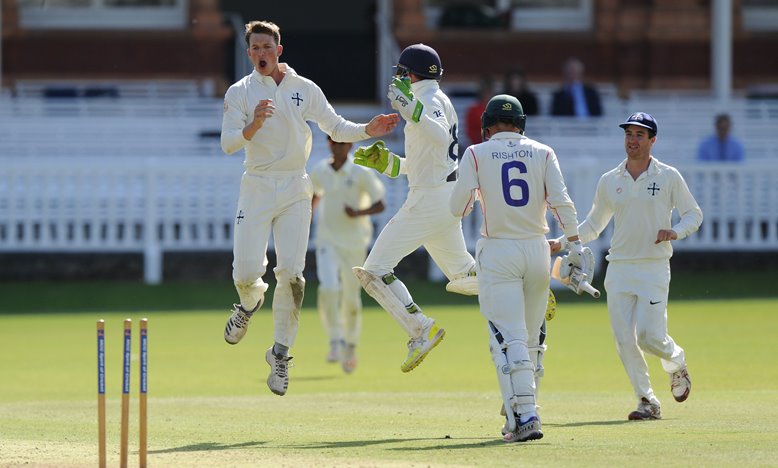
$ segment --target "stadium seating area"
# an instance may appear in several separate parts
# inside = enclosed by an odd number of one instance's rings
[[[71,86],[77,96],[46,96],[47,87],[28,84],[0,98],[0,252],[79,252],[102,251],[145,253],[147,282],[161,280],[160,252],[171,250],[229,250],[242,156],[225,157],[219,146],[222,100],[202,97],[197,84],[134,84],[123,86]],[[605,116],[595,119],[532,117],[526,133],[553,146],[559,155],[571,194],[582,216],[588,211],[597,179],[602,172],[614,166],[622,157],[621,132],[616,125],[637,109],[655,114],[660,126],[656,156],[681,168],[705,213],[705,223],[700,233],[677,244],[679,249],[710,250],[778,250],[778,135],[778,102],[736,99],[726,107],[734,121],[734,132],[746,145],[747,161],[742,164],[699,164],[694,161],[697,142],[712,131],[714,114],[723,109],[707,96],[684,93],[635,93],[629,101],[622,101],[604,88]],[[404,178],[385,180],[388,187],[387,210],[374,219],[379,229],[401,205],[408,187]],[[336,106],[337,111],[353,121],[365,121],[382,109],[376,106]],[[309,165],[328,156],[325,135],[314,126],[314,148]],[[474,215],[462,225],[471,249],[478,236],[479,218]],[[465,92],[452,90],[460,116],[473,98]],[[390,148],[402,153],[402,131],[397,131],[386,141]],[[86,89],[115,90],[88,95]]]

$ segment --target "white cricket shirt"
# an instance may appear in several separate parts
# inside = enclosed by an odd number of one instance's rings
[[[286,74],[278,86],[271,77],[262,75],[256,70],[231,86],[225,94],[221,139],[221,145],[224,153],[231,154],[245,147],[245,166],[248,173],[289,172],[303,172],[312,147],[312,132],[306,121],[316,122],[320,129],[331,136],[335,141],[352,142],[370,138],[365,130],[367,124],[355,124],[338,115],[329,103],[321,89],[312,81],[300,76],[285,63],[279,63],[279,69]],[[257,131],[250,141],[243,137],[242,130],[253,118],[254,109],[262,99],[272,99],[276,108],[273,116],[266,119],[261,129]]]
[[[581,242],[586,243],[596,239],[613,216],[614,230],[609,251],[607,261],[645,261],[669,259],[673,251],[671,242],[654,243],[659,229],[672,229],[681,239],[696,231],[702,222],[702,212],[681,175],[674,167],[661,163],[652,156],[648,168],[635,181],[626,169],[626,159],[615,168],[602,176],[598,183],[592,209],[579,227]],[[671,215],[674,208],[678,210],[681,219],[673,227]]]
[[[501,132],[492,136],[488,141],[468,147],[464,154],[460,165],[459,178],[451,197],[450,210],[456,216],[461,217],[469,213],[477,196],[483,215],[481,235],[488,238],[526,239],[545,235],[549,230],[546,218],[546,207],[551,209],[566,237],[578,235],[577,216],[574,204],[570,198],[554,151],[548,146],[515,132]]]
[[[317,209],[316,240],[347,249],[366,248],[372,239],[373,228],[370,216],[349,217],[345,212],[345,205],[357,209],[365,209],[383,198],[385,189],[374,170],[359,166],[348,160],[336,171],[326,159],[313,166],[309,174],[313,183],[314,192],[320,199]]]
[[[458,145],[458,119],[454,108],[449,99],[441,90],[437,81],[429,79],[415,82],[410,85],[415,97],[425,106],[419,122],[406,122],[404,129],[405,143],[405,159],[402,166],[402,172],[407,174],[409,187],[435,187],[445,184],[450,173],[457,169]]]

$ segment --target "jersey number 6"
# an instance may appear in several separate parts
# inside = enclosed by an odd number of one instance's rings
[[[502,164],[502,185],[504,200],[509,206],[519,207],[527,205],[529,198],[529,187],[526,180],[510,177],[510,170],[514,168],[518,169],[519,173],[523,174],[527,173],[527,167],[523,162],[517,161],[511,161]],[[514,198],[511,194],[511,187],[519,187],[519,198]]]

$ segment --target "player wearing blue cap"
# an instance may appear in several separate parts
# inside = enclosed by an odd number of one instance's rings
[[[598,183],[592,209],[578,228],[581,241],[586,243],[596,239],[613,217],[614,229],[607,260],[608,266],[605,281],[609,314],[618,352],[637,397],[639,407],[628,415],[629,420],[661,419],[660,403],[652,388],[644,352],[660,357],[663,368],[670,376],[672,395],[677,402],[684,402],[688,397],[691,387],[684,350],[669,335],[667,329],[667,306],[670,278],[670,258],[673,252],[671,241],[682,239],[696,231],[702,222],[702,212],[678,170],[657,160],[651,153],[658,129],[656,120],[648,113],[636,112],[619,126],[624,129],[626,158],[617,167],[603,175]],[[681,217],[674,225],[671,215],[674,208]]]

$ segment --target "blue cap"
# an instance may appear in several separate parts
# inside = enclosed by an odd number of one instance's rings
[[[643,127],[648,129],[656,135],[658,129],[656,120],[648,113],[641,112],[637,112],[629,116],[630,117],[624,122],[618,126],[623,129],[630,125],[634,125]]]

